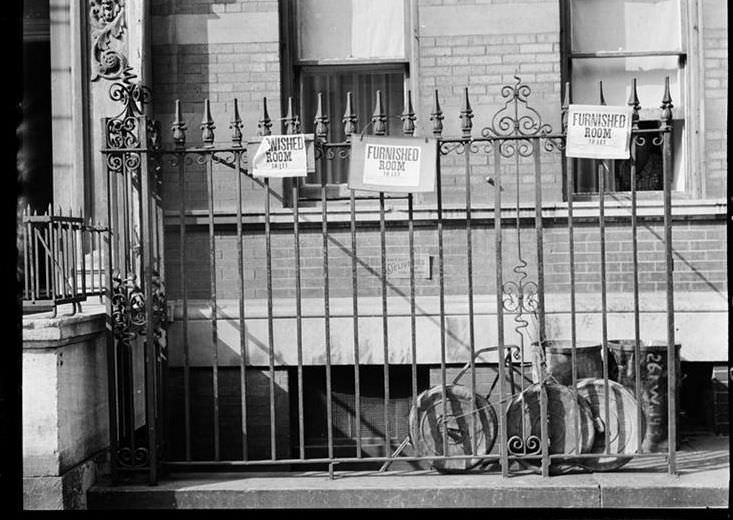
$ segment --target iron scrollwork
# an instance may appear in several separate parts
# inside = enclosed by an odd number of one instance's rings
[[[90,0],[90,17],[92,45],[93,73],[91,81],[96,81],[101,78],[113,80],[122,78],[128,64],[127,59],[121,48],[121,40],[126,30],[125,9],[125,0]]]
[[[137,283],[135,275],[122,278],[118,275],[113,276],[112,312],[113,330],[115,338],[122,344],[128,346],[137,336],[146,334],[147,319],[146,314],[146,296]],[[167,301],[164,284],[159,274],[154,272],[152,278],[151,294],[152,302],[152,314],[151,319],[154,341],[160,359],[166,359],[167,343],[166,329],[168,321],[167,310]]]

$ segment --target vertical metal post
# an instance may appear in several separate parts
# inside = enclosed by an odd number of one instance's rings
[[[460,112],[461,128],[463,142],[465,186],[466,244],[468,314],[469,328],[469,357],[471,401],[471,413],[469,422],[471,435],[471,447],[473,455],[477,453],[477,438],[476,421],[477,417],[476,404],[475,343],[474,300],[473,273],[472,224],[471,220],[472,214],[471,187],[471,163],[470,158],[472,141],[471,137],[473,112],[470,103],[468,93],[468,87],[464,87],[464,103]]]
[[[610,424],[610,412],[608,374],[609,355],[608,348],[607,298],[606,248],[605,229],[605,203],[606,175],[611,172],[607,160],[602,160],[598,169],[599,201],[599,222],[600,256],[601,311],[603,366],[604,396],[604,417],[606,426]],[[610,451],[610,436],[605,434],[604,439],[605,444],[604,453],[608,454]],[[602,83],[601,81],[599,85],[600,91],[600,104],[605,106]]]
[[[359,332],[358,287],[356,219],[355,198],[354,191],[350,189],[350,227],[352,255],[351,260],[352,284],[353,339],[354,343],[354,375],[355,405],[354,409],[356,437],[356,457],[361,459],[362,453],[361,424],[360,365]],[[357,132],[357,118],[352,106],[352,92],[347,92],[345,112],[342,121],[346,142],[350,142],[352,133]]]
[[[213,353],[212,378],[213,408],[214,460],[220,460],[220,421],[218,371],[218,326],[217,303],[216,272],[216,251],[214,205],[213,151],[204,152],[208,193],[208,219],[210,278],[210,291],[211,337]],[[202,139],[205,148],[210,150],[214,144],[214,122],[211,116],[209,99],[206,99],[202,121],[200,126],[202,131]]]
[[[434,92],[434,106],[430,118],[432,122],[432,132],[437,141],[436,160],[436,200],[439,268],[439,303],[440,325],[440,357],[442,413],[444,424],[438,426],[442,432],[442,455],[447,456],[448,439],[447,424],[446,351],[445,298],[445,290],[444,281],[445,275],[444,256],[442,198],[442,178],[440,166],[441,136],[443,128],[442,120],[444,116],[439,103],[437,88]]]
[[[508,477],[509,471],[508,448],[507,444],[508,438],[507,423],[505,410],[507,406],[505,402],[506,396],[504,364],[505,357],[503,297],[503,252],[502,247],[501,212],[501,163],[500,142],[496,140],[493,144],[494,152],[494,176],[493,180],[494,190],[494,226],[495,244],[496,302],[499,382],[500,394],[498,405],[499,439],[499,447],[502,477]],[[486,180],[491,184],[492,178]]]
[[[182,305],[182,331],[184,403],[184,439],[185,461],[191,461],[191,408],[190,385],[190,350],[188,338],[188,309],[186,263],[186,240],[185,201],[186,197],[185,178],[185,135],[186,125],[182,118],[180,100],[175,101],[175,119],[172,125],[173,139],[176,150],[176,161],[178,173],[179,195],[179,270]]]
[[[636,79],[634,77],[628,105],[633,108],[632,117],[632,134],[630,142],[630,175],[631,209],[632,248],[634,326],[633,364],[635,377],[634,396],[637,402],[636,413],[637,440],[639,449],[641,449],[643,438],[643,418],[641,397],[642,393],[640,367],[640,313],[639,290],[638,255],[637,191],[637,169],[636,162],[638,141],[646,142],[645,138],[638,136],[640,103],[637,94]]]
[[[677,412],[676,396],[677,392],[677,357],[674,326],[674,265],[672,241],[672,224],[671,205],[672,171],[671,137],[672,102],[669,87],[669,78],[665,77],[665,89],[661,106],[660,129],[662,133],[662,154],[664,193],[664,228],[666,296],[667,329],[668,403],[668,474],[676,474]]]
[[[417,377],[417,352],[416,329],[416,315],[415,258],[414,235],[414,220],[413,193],[408,193],[408,238],[409,260],[410,284],[410,298],[411,364],[412,402],[412,407],[417,408],[417,396],[418,392]],[[406,92],[405,106],[401,118],[403,122],[403,134],[407,136],[413,136],[415,129],[414,122],[416,118],[412,105],[411,94],[411,90]]]
[[[117,199],[112,199],[111,180],[112,172],[108,167],[106,171],[107,193],[108,198],[107,205],[107,224],[108,228],[106,250],[106,278],[105,297],[106,314],[105,318],[106,324],[106,353],[108,411],[110,450],[110,471],[113,484],[117,483],[119,478],[118,469],[118,415],[120,407],[117,397],[117,392],[119,381],[117,377],[119,369],[116,362],[117,356],[114,333],[114,326],[112,310],[113,284],[112,278],[113,272],[112,243],[113,238],[112,217],[113,213],[112,208]],[[49,204],[49,215],[53,214],[52,208]],[[107,160],[109,156],[105,154],[105,163],[108,164]],[[49,232],[51,232],[51,225],[49,219]]]
[[[139,165],[141,192],[141,207],[142,217],[141,222],[142,248],[141,255],[144,280],[143,291],[145,295],[145,314],[146,318],[145,331],[145,382],[147,438],[149,454],[149,482],[152,486],[157,483],[158,460],[157,419],[156,381],[158,356],[157,347],[153,327],[152,275],[153,267],[153,253],[151,241],[151,188],[147,160],[141,160]],[[146,118],[142,116],[137,119],[141,136],[140,143],[147,143],[146,126]]]

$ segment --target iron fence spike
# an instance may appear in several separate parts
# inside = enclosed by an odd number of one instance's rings
[[[346,105],[344,113],[342,120],[343,126],[343,130],[347,141],[351,140],[351,134],[356,133],[357,129],[357,115],[354,113],[352,101],[352,93],[348,90],[346,97]]]
[[[637,82],[636,78],[632,78],[632,85],[627,105],[632,107],[632,124],[638,122],[639,117],[640,103],[638,98],[637,89]]]
[[[325,140],[327,139],[328,132],[328,128],[329,120],[327,115],[323,111],[323,95],[320,91],[317,96],[317,108],[314,120],[315,135]]]
[[[669,81],[668,75],[665,79],[665,88],[662,101],[661,107],[660,107],[662,111],[661,116],[662,121],[668,124],[672,117],[672,110],[673,106],[670,92]]]
[[[472,123],[471,119],[474,117],[471,107],[469,99],[468,91],[468,87],[464,87],[464,101],[463,108],[461,109],[459,118],[461,119],[461,130],[464,137],[471,137]]]
[[[271,129],[272,124],[267,108],[267,98],[263,96],[263,112],[262,119],[259,120],[258,125],[258,135],[263,136],[271,135]]]
[[[415,126],[414,122],[416,118],[412,104],[412,100],[411,91],[407,89],[405,97],[405,103],[403,113],[401,119],[403,122],[403,134],[408,135],[413,135],[415,130]]]
[[[434,103],[433,110],[431,114],[430,119],[433,123],[432,133],[437,137],[441,135],[443,128],[442,120],[444,116],[440,107],[438,91],[436,88],[434,91]]]
[[[243,125],[239,112],[238,106],[238,102],[237,98],[233,98],[233,115],[232,119],[230,123],[230,127],[232,130],[232,142],[236,145],[241,145],[242,139],[242,134],[241,129]]]
[[[213,130],[216,128],[211,114],[210,106],[210,102],[208,98],[205,101],[204,109],[204,113],[201,124],[202,134],[202,139],[205,146],[209,147],[213,146],[214,140],[214,134]]]
[[[174,143],[177,147],[181,147],[185,145],[185,134],[186,126],[185,122],[182,117],[180,100],[176,98],[175,105],[175,113],[174,120],[171,126],[173,134],[173,139]]]
[[[600,105],[606,106],[605,105],[607,104],[605,100],[603,88],[603,82],[601,81],[599,81],[599,87]]]
[[[376,135],[384,135],[386,131],[386,125],[385,125],[387,118],[386,114],[384,112],[382,100],[381,90],[376,90],[376,97],[375,108],[372,117],[372,123],[375,136]]]

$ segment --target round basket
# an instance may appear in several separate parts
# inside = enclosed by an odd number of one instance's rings
[[[472,394],[468,388],[458,385],[446,385],[445,418],[443,414],[443,394],[441,386],[434,387],[421,393],[417,399],[417,407],[411,409],[409,417],[409,429],[410,439],[419,456],[427,457],[431,456],[476,455],[490,453],[495,441],[497,428],[497,417],[493,406],[483,397],[475,394],[475,403],[476,409],[472,409]],[[467,459],[437,459],[432,462],[433,467],[440,472],[449,473],[458,473],[470,470],[481,464],[482,459],[465,458]],[[447,449],[443,450],[443,430],[447,430]]]
[[[603,426],[603,431],[596,431],[594,442],[590,453],[604,453],[606,449],[605,443],[608,436],[609,453],[630,455],[639,451],[639,434],[636,413],[641,413],[637,401],[629,390],[622,385],[614,381],[608,381],[609,422],[606,422],[605,409],[605,401],[606,389],[603,379],[589,379],[581,379],[577,384],[578,394],[588,400],[595,421]],[[618,469],[629,461],[632,457],[614,457],[610,456],[590,459],[586,458],[579,461],[582,466],[593,471],[608,471]],[[641,437],[643,438],[645,426],[642,412],[642,428]]]
[[[545,385],[547,396],[549,454],[576,454],[589,452],[593,445],[595,433],[591,408],[588,402],[580,396],[575,400],[572,390],[564,385],[551,383]],[[541,454],[541,431],[540,384],[533,384],[512,399],[507,412],[507,429],[508,449],[510,455],[520,455]],[[578,466],[578,462],[574,461],[552,462],[550,468],[552,473],[556,474],[570,471]],[[521,464],[536,469],[541,464],[540,460],[520,459]]]

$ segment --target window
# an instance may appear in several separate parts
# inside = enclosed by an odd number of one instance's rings
[[[304,133],[313,133],[318,93],[323,93],[324,110],[329,118],[329,142],[340,142],[345,140],[342,121],[346,107],[347,92],[351,92],[353,109],[358,118],[358,132],[372,133],[369,125],[374,108],[377,90],[381,91],[384,113],[394,116],[401,114],[407,78],[409,72],[406,45],[406,2],[397,0],[283,0],[281,20],[286,42],[283,59],[284,77],[283,114],[289,95],[298,100],[300,119]],[[348,179],[348,159],[328,160],[325,168],[319,162],[316,166],[316,174],[300,181],[300,198],[305,199],[320,199],[324,174],[329,198],[347,197],[345,186]],[[387,121],[387,133],[399,131],[402,122],[391,116]]]
[[[680,0],[621,0],[610,2],[602,0],[573,0],[563,3],[565,81],[571,81],[571,102],[579,104],[600,104],[599,82],[603,82],[604,101],[610,105],[626,105],[631,91],[632,79],[637,79],[637,93],[642,107],[639,128],[653,129],[659,126],[659,108],[664,92],[665,77],[669,77],[670,91],[673,103],[672,139],[673,157],[673,190],[685,191],[683,143],[685,127],[684,115],[685,55],[683,45]],[[662,149],[647,139],[647,145],[637,148],[637,190],[662,191]],[[597,160],[578,159],[573,162],[574,181],[576,192],[598,192]],[[629,161],[608,161],[604,182],[608,191],[629,191]]]

